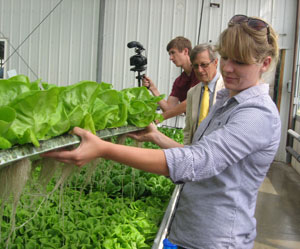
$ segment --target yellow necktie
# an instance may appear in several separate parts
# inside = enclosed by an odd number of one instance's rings
[[[206,84],[204,87],[204,91],[202,96],[202,100],[201,103],[199,117],[198,124],[199,126],[202,121],[207,115],[209,111],[209,92],[208,87]]]

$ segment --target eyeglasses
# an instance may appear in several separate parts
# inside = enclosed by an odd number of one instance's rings
[[[235,24],[247,23],[248,26],[258,31],[260,31],[264,28],[268,29],[267,30],[267,37],[269,45],[270,43],[270,32],[269,25],[265,22],[262,20],[255,18],[251,18],[245,15],[236,15],[232,17],[228,24],[228,26],[231,26]]]
[[[208,66],[214,61],[214,59],[212,60],[208,63],[203,63],[199,65],[197,64],[192,64],[192,66],[194,69],[198,69],[200,67],[204,69],[209,67]]]

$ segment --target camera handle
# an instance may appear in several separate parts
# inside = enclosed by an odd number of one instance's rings
[[[138,71],[138,76],[136,76],[136,79],[138,79],[138,86],[141,87],[142,86],[141,82],[143,78],[145,75],[146,74],[142,74],[142,76],[140,71]]]

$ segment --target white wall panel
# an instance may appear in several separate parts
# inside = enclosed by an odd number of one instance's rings
[[[170,62],[166,47],[170,40],[179,35],[187,37],[191,40],[193,45],[196,45],[198,30],[199,17],[202,1],[196,0],[132,0],[128,1],[110,0],[105,2],[105,16],[103,38],[103,55],[102,80],[113,84],[117,90],[138,85],[134,72],[130,71],[129,58],[135,54],[133,49],[127,48],[127,43],[131,41],[139,41],[147,50],[142,54],[147,56],[148,62],[146,73],[157,85],[161,93],[168,95],[171,91],[172,83],[180,73],[180,69]]]
[[[195,46],[197,35],[197,24],[201,5],[201,1],[195,0],[167,0],[163,1],[159,0],[137,0],[125,1],[111,0],[106,2],[105,16],[103,55],[104,64],[102,70],[102,80],[113,83],[116,89],[120,89],[133,86],[137,86],[137,81],[134,77],[134,73],[130,69],[129,60],[130,56],[134,55],[134,49],[127,48],[127,43],[134,40],[139,41],[146,49],[146,53],[142,53],[148,57],[147,73],[157,84],[162,93],[170,93],[172,85],[170,82],[176,78],[180,72],[169,60],[168,54],[166,50],[167,43],[176,36],[181,35],[188,37]]]
[[[28,75],[32,81],[39,77],[44,81],[61,85],[73,84],[82,80],[96,80],[99,19],[99,12],[100,0],[66,0],[62,1],[58,0],[0,0],[0,37],[6,37],[10,45],[8,51],[8,56],[14,53],[9,59],[7,63],[8,69],[16,69],[17,73]],[[18,47],[39,24],[40,25],[29,37],[19,49],[16,54],[13,49]],[[58,3],[60,5],[52,12],[44,22],[41,22]]]
[[[147,50],[148,64],[147,73],[157,85],[160,92],[169,95],[174,80],[180,74],[180,70],[170,63],[166,49],[167,43],[176,36],[181,35],[185,36],[191,40],[193,45],[206,42],[216,43],[219,35],[227,26],[229,19],[235,14],[242,14],[261,17],[272,24],[279,37],[280,48],[287,49],[283,85],[283,93],[281,103],[282,139],[277,159],[285,161],[285,148],[289,101],[290,96],[287,92],[287,83],[292,77],[292,64],[297,0],[216,0],[212,1],[208,0],[122,0],[106,0],[103,37],[104,41],[103,50],[103,57],[102,80],[112,83],[116,89],[137,86],[137,82],[134,77],[134,73],[130,71],[129,59],[134,53],[133,49],[128,49],[126,46],[129,41],[136,40],[142,43]],[[184,126],[184,120],[180,117],[176,124],[178,126]],[[175,119],[163,123],[175,127]],[[220,4],[220,8],[210,6],[211,2]],[[201,22],[201,30],[199,35],[199,26]],[[203,12],[201,17],[202,2],[203,4]]]
[[[292,79],[293,58],[294,50],[295,29],[296,11],[297,7],[296,1],[290,0],[285,1],[284,7],[281,0],[276,0],[275,3],[276,14],[274,13],[275,18],[279,18],[279,21],[275,23],[279,26],[275,26],[276,30],[279,35],[280,47],[286,49],[286,59],[284,69],[283,87],[282,91],[280,111],[280,115],[282,123],[282,133],[280,146],[278,152],[277,159],[284,161],[286,160],[286,152],[285,150],[287,138],[287,134],[289,115],[290,98],[292,97],[288,91],[287,82]]]
[[[212,1],[215,2],[220,2],[222,16],[221,17],[221,23],[213,21],[212,23],[211,18],[216,19],[217,8],[215,12],[211,11],[210,15],[206,14],[207,10],[209,7],[209,1],[206,1],[203,17],[206,28],[202,28],[203,31],[200,36],[200,42],[206,42],[211,40],[213,43],[217,42],[217,38],[221,31],[226,28],[229,20],[234,14],[244,14],[250,16],[257,16],[263,18],[272,25],[279,37],[279,47],[282,49],[287,49],[286,53],[281,102],[280,113],[282,124],[282,136],[279,150],[275,159],[285,161],[286,159],[286,153],[285,149],[286,145],[288,119],[290,95],[287,90],[287,82],[292,79],[292,69],[294,44],[295,26],[297,0],[286,0],[284,1],[280,0],[224,0],[220,1]],[[270,74],[265,78],[274,78]],[[217,31],[215,36],[212,30]],[[267,82],[272,85],[272,82]]]
[[[292,67],[296,11],[296,0],[160,0],[62,0],[0,0],[0,38],[7,38],[9,43],[8,56],[13,52],[56,5],[60,3],[54,11],[9,59],[7,63],[8,70],[16,69],[18,73],[27,74],[33,81],[38,77],[48,82],[63,85],[73,84],[81,80],[96,80],[97,74],[99,79],[114,85],[115,89],[121,89],[138,85],[134,72],[130,71],[129,58],[135,54],[133,49],[126,48],[129,41],[139,41],[146,49],[145,55],[148,59],[146,74],[152,78],[160,91],[168,96],[171,91],[173,81],[180,74],[181,70],[171,63],[165,46],[173,38],[180,35],[190,38],[193,46],[199,43],[207,42],[216,43],[219,35],[227,26],[229,19],[235,14],[245,14],[249,16],[259,16],[270,22],[279,36],[279,44],[281,49],[286,49],[286,53],[281,103],[282,137],[278,159],[285,160],[285,146],[290,94],[287,91],[287,83],[292,77]],[[184,118],[170,120],[163,124],[174,126],[184,127]],[[218,3],[220,7],[211,7],[211,3]],[[99,14],[102,13],[100,17],[104,20],[99,24]],[[105,2],[105,9],[99,9]]]

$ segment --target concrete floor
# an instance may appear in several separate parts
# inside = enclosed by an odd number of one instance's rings
[[[257,224],[257,236],[254,249],[271,249],[275,248],[282,249],[300,249],[300,175],[289,165],[279,162],[274,162],[271,166],[266,178],[260,189],[258,196],[256,212]]]

